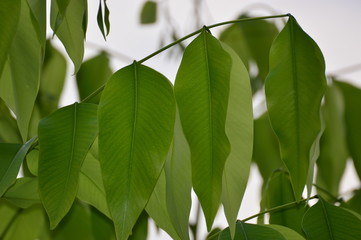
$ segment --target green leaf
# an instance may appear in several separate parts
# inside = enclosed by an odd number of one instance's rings
[[[45,47],[46,41],[46,23],[47,25],[46,17],[46,0],[27,0],[29,7],[31,11],[32,21],[35,30],[36,30],[38,37],[38,39],[42,46]]]
[[[105,216],[94,208],[92,208],[91,211],[91,221],[94,239],[97,240],[104,240],[115,239],[115,233],[113,223],[109,218]]]
[[[6,106],[4,101],[0,98],[0,143],[2,142],[15,143],[21,143],[22,141],[20,133],[18,129],[16,121],[13,116],[12,116],[8,107]]]
[[[231,231],[231,235],[234,236],[236,225],[235,227],[238,213],[247,184],[252,157],[253,143],[253,119],[252,94],[248,72],[241,60],[231,48],[223,43],[223,48],[228,52],[232,59],[232,64],[230,80],[230,88],[225,130],[231,146],[231,151],[226,161],[223,173],[222,192],[222,201],[226,217]]]
[[[0,48],[0,76],[2,75],[3,69],[6,62],[8,53],[18,26],[19,19],[21,7],[21,0],[2,0],[0,3],[0,43],[1,41]]]
[[[166,176],[166,200],[169,217],[179,237],[185,240],[189,240],[189,230],[188,226],[189,222],[189,217],[191,209],[191,191],[192,187],[191,170],[191,155],[189,147],[183,132],[179,116],[179,112],[177,109],[173,139],[164,168]]]
[[[336,85],[341,89],[343,96],[345,104],[345,111],[344,115],[346,126],[346,136],[348,148],[350,154],[353,160],[354,165],[357,173],[361,180],[361,151],[360,144],[361,124],[360,126],[361,118],[361,107],[359,103],[361,100],[361,89],[353,86],[347,83],[335,81]]]
[[[143,6],[141,11],[140,20],[141,24],[152,24],[156,22],[157,18],[157,2],[153,1],[146,1]]]
[[[10,65],[15,109],[12,109],[17,117],[18,126],[24,142],[28,139],[28,128],[39,87],[41,65],[43,60],[42,49],[35,29],[32,24],[30,10],[26,1],[27,0],[23,0],[18,28],[13,41],[9,54],[9,61]]]
[[[88,153],[83,163],[79,176],[79,186],[77,196],[79,199],[93,206],[109,218],[111,217],[107,204],[104,186],[102,178],[100,165],[99,161],[92,156],[92,154]]]
[[[273,229],[277,231],[283,235],[285,239],[290,240],[305,240],[305,238],[295,231],[291,229],[281,225],[270,224],[268,225],[264,225],[266,226]]]
[[[224,166],[230,150],[230,144],[226,135],[225,129],[229,92],[229,86],[231,67],[231,59],[229,55],[223,48],[220,42],[204,29],[202,32],[185,50],[181,64],[178,71],[175,83],[175,94],[179,109],[180,116],[184,132],[191,150],[192,174],[192,180],[194,189],[201,203],[203,211],[205,215],[208,229],[210,231],[212,225],[220,204],[222,188],[222,178]]]
[[[40,87],[37,99],[37,104],[39,107],[41,117],[44,117],[55,111],[58,107],[59,101],[63,88],[66,76],[67,69],[67,65],[66,60],[62,54],[55,48],[51,45],[50,41],[46,41],[46,49],[44,62],[41,76]]]
[[[97,106],[93,104],[79,103],[81,104],[75,104],[62,108],[45,118],[39,122],[39,144],[40,148],[39,159],[39,191],[42,202],[50,219],[50,223],[51,229],[55,228],[71,207],[75,198],[77,192],[79,175],[80,170],[87,153],[97,134]]]
[[[35,176],[38,176],[38,165],[39,153],[39,149],[37,148],[35,148],[29,152],[26,157],[26,160],[27,166],[31,174]]]
[[[114,74],[108,82],[103,92],[99,106],[99,150],[101,167],[107,198],[108,206],[113,219],[118,239],[127,239],[136,221],[144,208],[150,197],[163,167],[173,134],[173,130],[175,115],[175,104],[172,86],[164,76],[152,69],[135,62],[133,64],[123,68]]]
[[[320,142],[320,155],[317,161],[317,185],[325,189],[335,196],[338,196],[339,190],[339,185],[344,172],[348,155],[346,140],[345,124],[343,119],[344,113],[344,103],[342,94],[337,86],[333,84],[328,87],[325,94],[324,101],[323,114],[325,122],[325,130]],[[319,191],[322,197],[327,199],[328,195],[321,191]]]
[[[53,0],[51,7],[51,26],[55,33],[63,44],[69,56],[74,64],[74,73],[78,72],[82,62],[84,53],[84,38],[85,34],[83,28],[83,17],[85,12],[86,2],[87,1],[79,0],[72,1],[68,0],[63,2],[68,2],[67,11],[63,13],[63,4],[59,4],[64,0],[59,0],[57,1]],[[58,17],[59,13],[63,18],[60,26]]]
[[[19,210],[19,209],[7,201],[3,199],[0,199],[0,214],[1,218],[0,225],[0,237],[3,237],[4,233],[8,228],[12,221],[16,216]]]
[[[292,187],[288,173],[283,170],[279,170],[274,172],[274,173],[267,183],[262,201],[267,210],[276,207],[295,201]],[[275,212],[270,212],[269,217],[269,223],[274,224],[282,225],[286,227],[290,228],[298,232],[298,233],[302,233],[302,229],[301,225],[303,216],[307,209],[307,205],[301,202],[301,204]]]
[[[38,193],[38,183],[37,178],[36,178],[24,177],[26,178],[21,178],[17,179],[15,183],[7,190],[3,197],[4,198],[13,204],[21,208],[27,208],[31,206],[36,203],[40,203],[40,201]]]
[[[302,227],[306,235],[308,240],[330,240],[328,239],[339,240],[343,239],[352,240],[356,240],[360,238],[361,234],[361,219],[356,216],[349,210],[334,206],[330,204],[321,198],[320,198],[318,202],[307,211],[303,219]]]
[[[98,26],[105,40],[106,40],[106,37],[109,33],[110,29],[109,14],[109,10],[106,3],[106,0],[99,0],[99,6],[97,16],[97,20]],[[104,8],[104,18],[103,15],[103,6]],[[102,7],[102,3],[103,1],[103,5]]]
[[[146,212],[147,211],[143,211],[139,217],[137,221],[132,230],[132,235],[129,236],[128,240],[145,240],[147,239],[148,231],[148,216]]]
[[[266,80],[265,88],[268,111],[271,123],[280,143],[281,157],[290,173],[291,182],[293,187],[296,200],[300,200],[306,181],[310,164],[310,149],[321,129],[320,112],[321,100],[326,87],[325,68],[324,60],[321,52],[316,44],[300,27],[294,18],[291,16],[287,24],[275,40],[272,46],[270,54],[270,72]]]
[[[359,189],[357,190],[355,190],[352,197],[343,205],[340,206],[350,209],[359,214],[361,214],[361,190]]]
[[[27,143],[23,145],[15,144],[1,143],[0,146],[0,196],[2,196],[7,189],[15,182],[17,176],[21,165],[29,149],[34,142],[35,138],[31,138]]]
[[[267,225],[263,225],[249,224],[241,222],[237,222],[236,227],[236,231],[234,239],[241,240],[256,240],[263,239],[282,240],[286,240],[286,239],[281,233],[274,229],[267,227]],[[229,228],[227,228],[221,232],[218,238],[218,240],[229,240],[233,239],[230,234]]]
[[[88,96],[105,83],[109,79],[112,74],[112,71],[109,65],[109,59],[107,53],[103,52],[94,57],[84,62],[78,72],[76,76],[77,83],[80,99],[82,100]],[[88,102],[98,103],[100,99],[101,94],[97,95]]]

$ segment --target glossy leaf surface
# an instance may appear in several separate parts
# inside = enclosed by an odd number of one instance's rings
[[[310,163],[310,151],[321,128],[320,117],[320,106],[322,97],[326,88],[325,69],[324,59],[320,50],[316,44],[300,27],[294,18],[291,16],[287,24],[275,40],[272,46],[270,54],[270,72],[266,80],[265,90],[268,110],[271,123],[280,143],[281,157],[290,173],[290,176],[296,200],[300,200],[306,181]]]
[[[62,108],[40,121],[39,126],[39,144],[40,148],[39,159],[39,188],[41,199],[50,219],[50,225],[53,230],[56,226],[69,210],[73,203],[77,192],[79,175],[80,170],[87,153],[97,134],[97,106],[93,104],[89,104],[83,103],[79,104],[75,104]]]
[[[136,221],[144,208],[150,197],[163,167],[173,134],[173,130],[175,115],[175,104],[172,86],[164,76],[154,70],[135,62],[115,73],[108,82],[103,92],[99,106],[99,154],[102,172],[107,198],[108,206],[113,219],[118,239],[127,239]]]
[[[191,150],[192,174],[192,180],[194,189],[201,203],[203,211],[205,215],[209,232],[220,204],[222,188],[222,180],[224,165],[230,151],[230,144],[226,135],[225,129],[229,92],[229,88],[231,65],[231,59],[229,55],[223,48],[220,42],[205,30],[185,49],[182,61],[177,74],[175,84],[175,94],[178,106],[183,129]]]

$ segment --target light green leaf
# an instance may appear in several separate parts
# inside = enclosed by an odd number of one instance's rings
[[[21,0],[1,0],[0,3],[0,43],[1,41],[0,48],[0,76],[2,75],[3,69],[5,64],[7,60],[8,53],[14,36],[16,32],[19,20],[20,13],[21,7]],[[2,87],[0,84],[0,88]]]
[[[40,77],[40,71],[43,58],[42,48],[35,29],[32,23],[30,11],[26,0],[22,0],[21,14],[17,31],[15,35],[9,55],[13,92],[15,107],[14,111],[17,117],[18,126],[24,142],[28,139],[28,128],[39,87]]]
[[[6,106],[4,101],[0,98],[0,143],[2,142],[15,143],[21,143],[22,141],[20,133],[18,129],[16,121],[13,116],[12,116],[8,107]]]
[[[58,1],[53,0],[51,7],[51,26],[55,33],[63,44],[69,56],[74,64],[74,73],[78,72],[82,62],[84,53],[84,38],[85,34],[83,28],[83,18],[85,11],[86,1],[80,0],[71,1],[57,0]],[[60,2],[69,2],[65,12],[63,4],[60,4]],[[58,18],[59,13],[62,16],[61,23],[59,23],[60,19]]]
[[[4,65],[3,71],[1,76],[0,77],[0,98],[4,101],[6,106],[13,111],[15,111],[15,103],[14,94],[11,71],[9,61],[6,61]]]
[[[346,126],[346,136],[348,148],[350,154],[353,160],[354,165],[357,173],[361,180],[361,151],[360,144],[361,124],[360,126],[361,118],[361,105],[359,104],[361,100],[361,89],[353,86],[347,83],[335,81],[336,85],[341,89],[343,95],[345,106],[345,111],[344,115]]]
[[[23,145],[15,144],[0,143],[0,198],[4,193],[15,181],[19,171],[21,165],[28,151],[35,139],[36,138],[31,138],[27,143]]]
[[[152,24],[156,22],[157,18],[157,2],[153,1],[146,1],[143,6],[141,11],[140,20],[141,24]]]
[[[45,118],[39,122],[39,144],[40,148],[39,157],[39,191],[42,202],[50,219],[50,223],[51,229],[55,228],[71,207],[75,198],[77,192],[79,175],[80,170],[87,153],[97,134],[97,106],[93,104],[79,103],[81,104],[75,104],[62,108]]]
[[[38,37],[39,41],[44,48],[45,48],[46,40],[46,23],[47,25],[46,18],[46,0],[27,0],[28,3],[31,11],[32,17],[32,22],[35,30],[36,30]]]
[[[222,186],[222,201],[226,217],[231,231],[231,235],[234,236],[236,225],[237,216],[247,184],[252,157],[253,143],[253,119],[252,94],[248,72],[241,60],[231,48],[224,44],[223,48],[228,52],[232,59],[232,64],[230,80],[230,88],[225,130],[231,146],[231,150],[224,167]]]
[[[145,209],[150,217],[154,220],[156,224],[170,235],[174,239],[182,239],[178,235],[176,231],[173,226],[169,216],[166,201],[166,179],[164,171],[162,171],[157,183],[149,200],[147,204]]]
[[[281,157],[290,173],[290,176],[296,199],[300,201],[306,181],[310,164],[310,149],[321,129],[320,114],[320,110],[321,100],[326,87],[325,68],[324,60],[321,52],[316,44],[300,27],[294,18],[290,16],[289,21],[273,43],[270,54],[270,72],[266,80],[265,88],[268,111],[271,123],[280,143]]]
[[[184,240],[189,240],[189,230],[188,226],[191,207],[191,191],[192,187],[191,170],[191,155],[189,147],[183,132],[179,116],[179,112],[177,109],[174,131],[173,142],[172,142],[164,168],[166,176],[166,200],[169,217],[179,237]]]
[[[36,203],[39,203],[40,201],[38,193],[38,183],[37,178],[36,178],[24,177],[26,178],[21,178],[17,179],[13,185],[7,190],[3,197],[3,198],[7,200],[13,204],[21,208],[27,208]]]
[[[83,163],[79,176],[79,186],[77,196],[79,199],[93,206],[109,218],[111,217],[107,204],[105,192],[101,172],[100,165],[99,161],[92,156],[92,154],[88,153]]]
[[[27,166],[31,174],[35,176],[38,176],[38,167],[39,149],[37,148],[35,148],[29,152],[26,157]]]
[[[345,132],[344,113],[344,103],[342,94],[336,85],[332,84],[327,89],[325,94],[323,112],[325,123],[325,130],[320,142],[320,155],[317,161],[318,170],[317,171],[317,185],[325,189],[335,196],[338,196],[339,184],[344,172],[348,155]],[[321,191],[318,191],[321,196],[327,199],[328,195]]]
[[[149,199],[157,182],[159,176],[163,167],[173,134],[173,130],[175,115],[175,104],[172,86],[164,76],[152,69],[135,62],[134,63],[116,72],[108,82],[103,92],[99,106],[99,153],[104,185],[106,191],[108,206],[113,219],[118,239],[123,240],[129,236],[134,225]]]
[[[178,71],[175,83],[175,94],[178,105],[183,129],[191,150],[192,174],[192,180],[194,189],[200,201],[206,220],[209,232],[212,225],[220,204],[222,188],[222,178],[224,165],[230,151],[230,144],[225,132],[225,127],[229,94],[229,87],[231,67],[231,59],[229,55],[223,48],[220,42],[204,29],[202,32],[185,50],[182,61]]]
[[[349,210],[334,206],[330,204],[321,198],[320,198],[318,202],[307,211],[303,219],[302,228],[306,235],[308,240],[327,240],[331,239],[336,240],[356,240],[360,238],[361,234],[361,219],[356,216]]]
[[[265,226],[273,229],[277,231],[282,234],[285,238],[285,239],[290,240],[305,240],[305,238],[295,231],[291,229],[281,225],[270,224],[268,225],[263,225]]]
[[[78,89],[80,98],[82,100],[88,96],[105,83],[109,79],[112,74],[112,71],[109,65],[109,59],[107,53],[101,51],[101,53],[83,63],[76,76]],[[101,94],[97,95],[88,102],[98,103],[100,99]]]
[[[8,227],[17,214],[19,209],[7,201],[3,199],[0,199],[0,214],[1,218],[0,225],[0,237],[1,239],[4,235],[4,233],[8,228]]]

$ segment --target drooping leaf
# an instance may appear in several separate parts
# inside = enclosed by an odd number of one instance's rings
[[[84,62],[78,72],[76,76],[78,89],[80,98],[82,100],[88,96],[101,86],[108,80],[112,73],[112,71],[109,65],[109,58],[105,52],[101,52],[101,53],[94,57]],[[88,102],[99,103],[100,98],[101,94],[97,95]]]
[[[36,178],[24,177],[26,178],[21,178],[17,179],[13,185],[7,190],[3,197],[4,198],[13,204],[19,207],[23,208],[27,208],[36,203],[40,203],[40,201],[38,193],[38,182]]]
[[[39,157],[39,191],[42,202],[50,219],[50,225],[51,229],[55,228],[71,207],[75,198],[77,192],[79,175],[80,170],[87,153],[97,134],[97,106],[93,104],[82,103],[78,104],[75,104],[62,108],[40,121],[39,126],[39,144],[40,148]]]
[[[337,86],[333,84],[328,87],[325,94],[323,112],[325,123],[325,130],[320,142],[320,155],[317,161],[318,170],[317,171],[317,185],[325,189],[333,195],[338,196],[339,185],[344,172],[348,155],[345,132],[345,125],[343,117],[344,115],[344,103],[342,94]],[[318,191],[324,199],[330,196],[321,191]]]
[[[108,82],[103,92],[99,106],[99,154],[105,190],[109,209],[113,219],[118,239],[127,239],[135,223],[149,199],[155,186],[162,169],[172,139],[175,114],[175,103],[171,84],[163,75],[143,65],[134,63],[116,72]]]
[[[238,213],[247,184],[252,157],[253,143],[253,122],[252,93],[247,70],[238,56],[231,48],[224,44],[223,48],[228,52],[232,59],[232,64],[230,80],[230,88],[225,130],[231,146],[231,151],[226,161],[223,173],[222,190],[222,201],[226,217],[231,231],[231,235],[234,236],[237,217]]]
[[[51,6],[51,26],[55,33],[58,37],[64,46],[69,56],[74,64],[74,73],[78,72],[82,62],[84,53],[84,38],[85,34],[83,28],[83,17],[85,12],[86,2],[83,0],[72,0],[74,1],[66,0],[53,0]],[[66,8],[66,12],[63,13],[64,10],[62,10],[63,6],[59,2],[69,2]],[[60,24],[59,22],[59,14],[63,16]]]
[[[224,165],[230,151],[230,144],[226,135],[225,129],[229,92],[229,87],[231,67],[231,59],[229,55],[223,48],[220,42],[204,29],[202,32],[185,50],[181,64],[178,71],[175,83],[175,95],[179,107],[179,111],[183,129],[191,150],[192,174],[192,180],[194,189],[201,203],[203,211],[205,215],[208,229],[210,231],[212,225],[220,204],[222,188],[222,178]]]
[[[7,201],[3,199],[0,199],[0,214],[1,218],[0,225],[0,237],[3,237],[5,232],[8,228],[11,223],[18,213],[19,209]]]
[[[144,4],[142,8],[140,16],[140,20],[141,24],[152,24],[156,22],[157,18],[157,2],[151,0],[147,0]]]
[[[328,239],[339,240],[343,239],[352,240],[357,240],[361,235],[361,219],[359,218],[349,210],[338,207],[330,204],[321,198],[320,198],[318,202],[307,211],[303,219],[302,228],[305,233],[308,240],[330,240]]]
[[[287,24],[275,40],[272,46],[270,54],[270,72],[266,80],[265,87],[267,104],[270,120],[273,128],[279,140],[280,144],[281,157],[289,172],[296,200],[300,200],[306,181],[310,164],[310,151],[321,128],[320,113],[321,100],[326,87],[325,68],[324,60],[321,52],[316,44],[300,27],[294,18],[291,16]]]
[[[46,16],[46,0],[27,0],[28,3],[31,11],[32,21],[34,28],[37,33],[39,42],[40,42],[43,47],[45,48],[46,42],[46,23],[47,25]]]
[[[345,111],[344,115],[346,126],[346,136],[348,149],[351,156],[357,173],[361,180],[361,151],[360,144],[361,124],[360,126],[361,118],[361,106],[359,103],[361,100],[361,89],[353,86],[347,83],[335,81],[336,85],[339,87],[342,92],[344,100],[345,106]]]
[[[0,43],[1,41],[0,48],[0,76],[2,75],[3,69],[7,59],[9,50],[12,43],[13,38],[16,32],[19,20],[20,13],[21,7],[21,0],[2,0],[0,3]],[[2,87],[0,84],[0,88]]]
[[[16,121],[13,116],[12,116],[8,107],[6,106],[4,101],[0,98],[0,143],[2,142],[15,143],[21,143],[22,141],[21,137]]]
[[[109,14],[109,10],[106,3],[106,0],[99,0],[99,4],[97,16],[97,20],[98,26],[105,40],[106,40],[106,37],[109,33],[110,29]],[[103,7],[104,9],[104,14],[103,11]],[[103,5],[102,3],[103,1]]]
[[[35,139],[33,138],[23,145],[16,144],[0,143],[0,196],[2,196],[7,189],[15,182],[17,176],[21,165],[28,151]]]
[[[183,132],[179,116],[179,112],[177,109],[173,139],[164,168],[166,176],[166,200],[167,208],[170,220],[174,227],[178,235],[181,239],[188,240],[189,238],[189,229],[188,231],[189,218],[191,207],[191,191],[192,187],[191,170],[191,155],[189,147]]]

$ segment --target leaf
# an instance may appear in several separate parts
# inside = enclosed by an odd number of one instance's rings
[[[0,196],[2,196],[7,189],[15,182],[17,176],[21,165],[29,149],[34,142],[35,138],[33,138],[23,145],[16,144],[2,143],[0,145]]]
[[[71,207],[75,198],[77,192],[79,175],[80,170],[87,153],[97,134],[97,106],[93,104],[79,103],[81,104],[75,104],[62,108],[45,118],[39,122],[39,144],[40,148],[39,157],[39,190],[41,199],[45,209],[50,219],[50,226],[53,230],[61,220],[67,213]]]
[[[93,231],[93,235],[95,240],[104,240],[115,239],[115,233],[113,223],[109,218],[105,216],[94,208],[92,208],[91,211],[91,227]]]
[[[133,64],[121,69],[110,78],[103,92],[99,105],[99,151],[101,167],[108,205],[116,229],[117,239],[127,239],[135,223],[149,199],[152,193],[162,169],[172,139],[175,114],[175,103],[171,84],[164,76],[152,69],[135,62]]]
[[[43,59],[42,52],[42,48],[37,35],[36,31],[33,26],[31,20],[30,10],[26,1],[27,0],[23,0],[22,3],[21,13],[17,31],[14,37],[12,45],[9,54],[9,61],[10,65],[15,109],[12,109],[15,113],[22,138],[24,143],[28,138],[28,128],[39,87],[41,66]]]
[[[271,123],[280,143],[281,157],[289,172],[296,200],[300,200],[305,185],[310,164],[310,149],[321,129],[320,114],[320,106],[322,97],[326,88],[325,67],[324,60],[321,52],[316,44],[300,27],[294,18],[291,16],[287,24],[275,40],[272,46],[270,54],[270,72],[266,80],[265,87],[267,106]]]
[[[110,29],[109,14],[109,10],[106,3],[106,0],[99,0],[99,6],[97,16],[97,20],[98,26],[105,40],[106,40],[106,37],[109,33]],[[103,8],[104,7],[104,18],[103,15]],[[103,3],[103,7],[102,8],[102,1]]]
[[[360,127],[361,117],[361,108],[359,103],[361,100],[361,89],[360,89],[349,84],[343,82],[335,81],[336,85],[339,87],[342,92],[344,100],[345,106],[345,111],[344,115],[346,126],[346,137],[348,149],[351,156],[357,173],[361,180],[361,149],[359,145],[360,143],[361,125]]]
[[[224,165],[230,151],[230,144],[225,133],[225,129],[229,92],[229,86],[231,66],[231,59],[228,53],[222,48],[221,43],[204,29],[202,32],[185,50],[184,55],[176,77],[175,86],[175,94],[178,105],[183,129],[191,150],[192,174],[192,180],[194,189],[200,201],[206,219],[208,231],[210,230],[218,210],[221,198],[222,186],[222,178]]]
[[[35,30],[36,30],[38,36],[38,40],[45,49],[46,41],[46,0],[27,0],[29,7],[31,11],[32,22]]]
[[[27,166],[31,174],[35,176],[38,176],[38,165],[39,153],[39,149],[37,148],[35,148],[29,152],[26,157]]]
[[[157,2],[153,1],[146,1],[143,6],[141,11],[140,20],[141,24],[152,24],[156,22],[157,20]]]
[[[0,3],[0,43],[1,41],[0,48],[0,76],[2,75],[4,66],[7,60],[7,56],[12,43],[12,41],[16,32],[19,20],[20,13],[21,7],[21,0],[2,0]]]
[[[323,114],[325,121],[325,127],[326,127],[320,142],[320,155],[317,161],[317,185],[325,189],[335,196],[338,196],[339,190],[339,185],[344,172],[348,155],[346,140],[345,124],[343,119],[344,113],[344,103],[342,95],[339,88],[333,84],[327,88],[325,95],[324,102]],[[321,191],[319,192],[323,198],[330,197]]]
[[[223,173],[222,190],[222,201],[226,217],[231,231],[231,235],[234,236],[236,225],[235,227],[238,213],[247,184],[252,159],[253,141],[253,119],[252,94],[248,72],[241,60],[231,48],[224,44],[223,48],[228,52],[232,59],[232,64],[230,80],[230,88],[225,130],[231,146],[231,151],[226,161]]]
[[[318,202],[307,211],[303,219],[302,227],[307,237],[307,239],[311,240],[315,239],[320,240],[327,240],[331,239],[336,240],[343,239],[354,240],[358,239],[361,235],[361,219],[349,211],[345,209],[331,205],[321,198],[320,198]]]
[[[300,235],[300,234],[295,231],[291,229],[281,225],[269,224],[268,225],[264,225],[266,226],[273,229],[277,231],[283,235],[285,239],[290,240],[305,240],[305,238]]]
[[[20,133],[18,129],[16,121],[12,115],[11,115],[10,111],[3,100],[0,97],[0,143],[2,142],[15,143],[21,143],[22,141]]]
[[[148,231],[148,216],[146,212],[144,210],[139,217],[137,221],[132,230],[132,235],[129,236],[128,240],[145,240],[147,239]]]
[[[0,225],[0,237],[3,237],[4,234],[13,220],[16,216],[18,212],[19,209],[10,203],[3,199],[0,199],[0,214],[1,218]]]
[[[177,108],[174,130],[173,141],[170,148],[164,168],[166,179],[166,201],[168,214],[171,222],[180,238],[184,240],[189,240],[189,230],[188,226],[191,207],[191,191],[192,187],[191,170],[191,153],[182,128],[178,110]]]
[[[97,89],[103,85],[110,77],[112,75],[112,71],[109,65],[109,59],[107,53],[103,52],[94,57],[84,62],[78,72],[76,76],[77,83],[80,99],[82,100],[87,97]],[[88,102],[99,103],[100,98],[101,94],[97,95]]]
[[[38,183],[37,178],[24,177],[26,178],[21,178],[17,179],[13,185],[7,190],[3,197],[3,198],[7,200],[13,204],[21,208],[27,208],[31,206],[36,203],[40,203],[40,201],[38,193]]]
[[[343,205],[341,203],[341,207],[344,207],[350,209],[355,212],[359,214],[361,214],[361,190],[359,189],[357,190],[355,190],[352,197]]]
[[[51,26],[55,33],[58,37],[64,46],[74,65],[74,73],[77,73],[81,65],[83,59],[84,51],[84,38],[85,34],[83,28],[83,17],[85,12],[84,10],[86,6],[85,1],[79,0],[72,0],[74,1],[66,0],[56,0],[58,1],[53,0],[51,6]],[[68,2],[65,13],[63,4],[59,3],[64,1],[64,2]],[[58,17],[59,13],[61,17],[62,15],[61,23],[59,23],[60,19]]]

